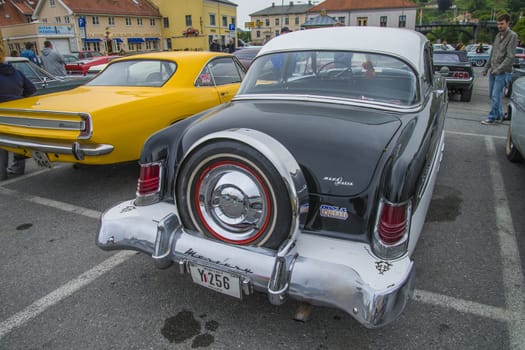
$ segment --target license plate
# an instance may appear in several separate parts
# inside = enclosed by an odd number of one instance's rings
[[[51,164],[47,155],[48,154],[38,151],[31,151],[31,155],[32,157],[39,166],[44,167],[51,168]]]
[[[233,274],[215,269],[191,263],[189,263],[189,267],[192,279],[195,283],[221,293],[240,299],[241,298],[240,277]]]

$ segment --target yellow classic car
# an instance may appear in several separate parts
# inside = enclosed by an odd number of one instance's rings
[[[182,119],[230,100],[235,94],[246,72],[240,62],[230,54],[214,52],[186,52],[161,52],[135,55],[112,61],[102,72],[85,85],[72,90],[0,103],[0,147],[10,151],[32,157],[42,166],[49,166],[53,162],[68,162],[88,164],[109,164],[137,160],[144,142],[151,134]]]

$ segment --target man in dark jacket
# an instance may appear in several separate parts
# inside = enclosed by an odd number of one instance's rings
[[[498,32],[494,40],[489,59],[486,64],[482,72],[483,76],[489,75],[489,95],[491,106],[487,119],[480,122],[484,125],[492,125],[499,121],[503,121],[504,115],[502,104],[503,90],[506,84],[512,69],[518,38],[517,34],[510,29],[510,16],[507,14],[503,14],[497,17]]]
[[[2,46],[0,46],[0,102],[3,102],[29,96],[35,93],[36,89],[32,82],[25,77],[24,74],[17,70],[11,65],[7,63],[4,63],[5,55]],[[16,175],[22,175],[25,169],[25,157],[21,155],[15,154],[13,165],[9,171]],[[7,176],[8,152],[0,148],[0,180],[4,180]]]

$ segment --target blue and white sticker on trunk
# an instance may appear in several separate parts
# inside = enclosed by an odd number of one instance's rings
[[[341,220],[346,220],[348,217],[348,212],[347,208],[329,205],[323,204],[321,204],[320,209],[320,214],[323,218],[324,217]]]

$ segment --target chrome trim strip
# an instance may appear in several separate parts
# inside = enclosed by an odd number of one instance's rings
[[[5,115],[0,115],[0,124],[7,125],[24,127],[45,129],[68,130],[79,131],[80,133],[79,139],[87,140],[91,138],[93,131],[93,122],[92,117],[89,113],[81,112],[54,111],[46,110],[21,109],[9,108],[0,108],[0,113],[23,114],[43,114],[55,116],[78,116],[82,120],[78,122],[47,118],[40,118],[28,117],[20,115],[11,116]],[[28,119],[32,123],[25,123]],[[86,133],[85,128],[89,128]],[[78,124],[78,128],[74,126]],[[59,125],[52,125],[55,123]]]
[[[20,116],[0,116],[0,124],[3,125],[15,126],[32,128],[43,129],[56,129],[63,130],[80,131],[84,129],[85,125],[84,121],[77,121],[79,122],[53,119],[49,119],[31,118]]]
[[[81,145],[76,142],[72,144],[60,143],[47,143],[2,135],[0,135],[0,146],[16,148],[25,148],[36,151],[40,151],[46,153],[50,153],[71,155],[75,155],[74,148],[78,150],[82,154],[89,156],[98,156],[107,154],[113,152],[114,146],[106,144],[96,145]]]
[[[19,112],[17,113],[38,114],[44,114],[59,115],[78,116],[85,115],[89,115],[89,113],[83,112],[70,112],[66,111],[46,110],[33,109],[13,108],[4,108],[0,107],[0,113],[3,112],[12,113]]]
[[[324,96],[308,95],[299,95],[291,94],[287,95],[279,94],[245,94],[243,95],[237,95],[233,97],[232,101],[255,100],[267,100],[292,101],[297,102],[299,101],[325,103],[334,103],[344,105],[370,108],[401,113],[399,112],[415,113],[421,111],[423,107],[422,102],[411,106],[395,105],[379,102],[368,100],[364,102],[360,100]]]

